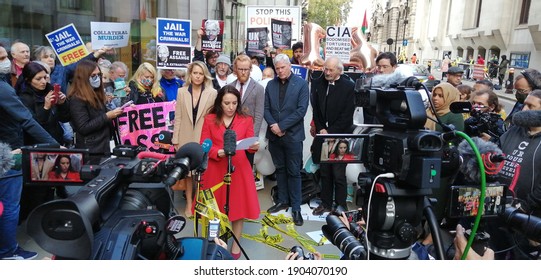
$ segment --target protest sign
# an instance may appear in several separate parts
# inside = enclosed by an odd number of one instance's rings
[[[272,43],[274,48],[279,49],[291,49],[292,31],[292,25],[290,21],[283,21],[275,19],[271,19],[271,25]]]
[[[118,119],[118,127],[121,143],[127,145],[134,145],[146,147],[150,151],[159,151],[159,146],[154,143],[158,141],[158,136],[161,131],[173,131],[173,125],[176,101],[172,101],[170,102],[162,102],[143,104],[137,105],[133,107],[127,107]]]
[[[350,59],[351,43],[351,31],[349,27],[343,26],[328,26],[326,32],[327,36],[326,37],[325,51],[326,57],[337,56],[344,63],[349,63]]]
[[[73,24],[68,25],[49,33],[45,35],[60,61],[63,66],[65,66],[78,61],[83,58],[90,54],[89,53],[80,36]]]
[[[202,38],[202,50],[210,51],[223,52],[223,41],[224,21],[217,20],[206,19],[202,21],[202,25],[204,29],[205,33]]]
[[[100,22],[91,22],[91,38],[92,48],[95,50],[99,49],[103,47],[119,48],[123,47],[128,46],[130,27],[130,23]]]

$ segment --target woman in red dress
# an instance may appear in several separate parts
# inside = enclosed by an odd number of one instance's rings
[[[224,151],[224,134],[226,129],[232,129],[236,134],[237,141],[247,138],[254,137],[253,124],[253,119],[242,111],[239,91],[233,86],[225,86],[219,90],[213,106],[204,120],[200,142],[202,143],[207,138],[211,140],[213,144],[209,153],[208,169],[202,174],[202,189],[208,189],[222,182],[228,170],[228,159]],[[229,201],[226,200],[226,188],[225,184],[213,193],[222,213],[224,213],[224,206],[227,202],[229,207],[228,217],[232,222],[233,235],[240,241],[244,219],[259,219],[260,208],[251,164],[249,162],[244,151],[237,151],[232,157],[232,164],[235,169],[231,176],[230,192]],[[235,259],[240,258],[240,248],[235,241],[230,251]],[[249,147],[248,151],[254,153],[259,149],[259,142],[256,142]]]
[[[339,140],[338,144],[336,146],[335,150],[330,156],[330,160],[354,160],[354,156],[350,153],[349,152],[349,142],[346,140]]]
[[[77,181],[81,181],[79,173],[74,170],[71,164],[71,159],[69,155],[58,155],[55,161],[53,170],[48,173],[49,180],[60,180]]]

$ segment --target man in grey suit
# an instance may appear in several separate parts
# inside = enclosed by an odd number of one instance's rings
[[[301,187],[301,176],[303,145],[303,140],[305,139],[304,118],[306,114],[309,102],[309,91],[307,81],[291,73],[291,63],[287,55],[281,53],[275,57],[274,62],[277,77],[269,82],[265,90],[264,117],[268,125],[266,136],[269,140],[269,148],[276,171],[278,198],[275,205],[268,209],[269,214],[288,208],[291,204],[293,221],[298,226],[303,226],[303,220],[300,207],[302,196]]]
[[[240,55],[235,58],[233,65],[233,70],[237,78],[238,79],[229,85],[235,86],[241,94],[241,102],[243,109],[247,109],[247,114],[253,117],[254,129],[254,135],[258,137],[263,120],[263,115],[265,99],[265,92],[263,87],[256,81],[250,77],[252,66],[250,57],[246,55]],[[246,152],[248,158],[251,164],[253,164],[254,157],[253,153]]]

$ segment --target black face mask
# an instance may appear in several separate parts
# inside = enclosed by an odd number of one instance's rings
[[[517,92],[516,94],[515,92],[515,97],[518,103],[519,102],[520,104],[524,104],[524,102],[528,95],[526,94],[522,94]]]

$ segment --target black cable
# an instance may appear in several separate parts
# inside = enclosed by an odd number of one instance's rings
[[[423,211],[431,231],[433,241],[433,245],[437,254],[437,258],[441,260],[445,260],[444,250],[443,243],[437,220],[436,216],[433,209],[428,197],[425,196],[423,201],[424,207]]]

